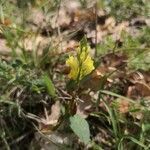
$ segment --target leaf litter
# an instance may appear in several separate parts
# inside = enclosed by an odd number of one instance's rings
[[[142,101],[145,103],[149,101],[150,91],[150,78],[149,71],[137,70],[133,71],[128,68],[128,62],[129,56],[125,51],[118,52],[117,49],[123,49],[124,39],[122,35],[125,32],[130,35],[135,37],[139,37],[141,33],[138,29],[144,26],[149,26],[149,20],[145,18],[136,17],[130,20],[119,22],[112,16],[105,13],[102,9],[95,13],[95,5],[89,8],[83,9],[80,3],[76,1],[69,2],[67,1],[61,3],[58,10],[47,16],[42,12],[36,8],[31,8],[32,12],[27,21],[28,29],[32,34],[20,40],[20,46],[30,52],[33,49],[38,49],[40,57],[44,53],[44,49],[51,47],[52,50],[47,54],[50,56],[54,56],[58,59],[53,65],[53,77],[55,85],[61,101],[56,101],[52,106],[52,104],[47,107],[44,106],[44,111],[39,112],[42,114],[35,114],[27,113],[28,119],[34,120],[38,125],[38,130],[41,132],[36,132],[34,138],[39,142],[40,148],[46,149],[60,149],[59,144],[65,143],[66,145],[73,146],[74,141],[78,142],[80,146],[86,148],[83,144],[70,134],[65,133],[61,128],[61,104],[69,103],[72,98],[76,100],[76,106],[75,113],[84,118],[91,124],[90,130],[92,131],[91,135],[96,143],[100,144],[109,149],[111,149],[114,142],[111,137],[113,137],[111,131],[107,130],[109,126],[109,120],[102,115],[105,119],[96,118],[96,114],[102,110],[102,113],[107,113],[106,107],[103,103],[101,98],[98,106],[95,105],[98,95],[98,91],[101,90],[100,87],[113,92],[117,92],[125,96],[134,100],[137,105],[120,98],[118,101],[118,106],[114,106],[113,102],[116,100],[116,97],[108,95],[104,96],[104,100],[112,107],[118,107],[118,115],[125,115],[130,117],[133,116],[133,119],[142,120],[143,118],[143,112],[141,104],[140,106],[141,99],[147,99]],[[92,49],[92,56],[95,52],[95,44],[103,44],[109,35],[114,47],[106,48],[109,52],[97,58],[100,63],[92,73],[83,82],[76,93],[69,93],[66,89],[64,82],[69,79],[65,74],[63,80],[59,77],[66,71],[61,71],[65,68],[69,69],[65,64],[64,60],[60,61],[57,57],[62,56],[62,57],[67,55],[73,53],[75,48],[84,35],[86,35]],[[6,38],[0,38],[0,53],[6,53],[6,58],[11,50],[5,39]],[[53,137],[49,140],[46,140],[46,142],[42,143],[38,136],[45,141],[44,137]],[[66,137],[68,142],[64,143]],[[93,119],[91,115],[95,115]],[[66,123],[62,123],[65,127]],[[68,70],[66,74],[70,73]],[[91,122],[94,120],[93,125]],[[37,33],[36,37],[34,33]],[[138,112],[135,110],[141,110]],[[95,21],[97,17],[97,22]],[[11,26],[8,22],[7,24]],[[31,145],[35,146],[36,144]]]

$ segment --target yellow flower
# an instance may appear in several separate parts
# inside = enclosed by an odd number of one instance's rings
[[[85,60],[84,60],[82,65],[81,74],[84,78],[85,75],[87,75],[93,71],[94,70],[94,66],[93,63],[94,63],[90,56],[88,54]]]
[[[89,47],[83,47],[82,50],[82,52],[78,47],[77,52],[77,57],[73,56],[69,56],[69,57],[66,62],[67,65],[70,66],[70,70],[71,68],[69,75],[68,74],[69,78],[70,78],[74,80],[78,80],[76,79],[80,80],[85,76],[92,72],[94,69],[94,63],[90,55],[89,54]]]
[[[69,78],[70,78],[74,80],[77,79],[79,71],[79,66],[77,58],[76,58],[73,56],[69,56],[69,57],[66,62],[67,65],[70,66],[70,70],[71,68],[69,75],[68,74]]]

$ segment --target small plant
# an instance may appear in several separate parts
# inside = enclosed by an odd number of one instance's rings
[[[70,71],[69,75],[68,75],[70,79],[76,80],[78,82],[82,79],[87,75],[91,73],[94,69],[94,62],[89,54],[90,48],[87,43],[86,39],[83,39],[80,44],[80,47],[75,51],[77,51],[77,55],[75,56],[69,56],[69,57],[66,62],[67,65],[70,66]]]
[[[77,53],[76,56],[68,56],[70,57],[66,60],[66,64],[70,67],[70,72],[68,75],[68,76],[73,83],[71,82],[69,82],[69,84],[73,84],[74,88],[75,89],[71,89],[71,92],[76,91],[76,94],[73,94],[73,98],[71,101],[69,107],[71,116],[73,113],[74,115],[74,107],[76,106],[76,102],[74,98],[76,95],[77,97],[77,92],[79,87],[80,81],[88,75],[94,70],[94,62],[89,54],[90,50],[90,48],[87,42],[86,38],[83,38],[80,43],[80,45],[75,52]],[[90,135],[89,126],[86,120],[80,116],[79,115],[75,115],[70,117],[70,126],[71,128],[74,132],[80,139],[80,140],[86,144],[88,144],[90,140]]]

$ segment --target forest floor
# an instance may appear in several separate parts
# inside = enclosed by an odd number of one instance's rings
[[[82,150],[149,150],[150,148],[150,3],[146,0],[116,0],[112,1],[106,0],[38,0],[1,0],[0,3],[0,103],[0,150]]]

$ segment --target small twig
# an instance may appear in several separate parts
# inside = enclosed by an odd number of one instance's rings
[[[95,7],[95,57],[97,57],[97,22],[98,24],[97,19],[97,8],[98,10],[97,5],[97,0],[96,0]]]
[[[61,96],[63,97],[58,97],[58,99],[67,100],[71,100],[73,98],[67,97],[65,97]]]
[[[55,22],[55,26],[58,22],[58,19],[60,14],[61,2],[63,1],[60,0],[59,3],[57,15]],[[60,38],[62,38],[60,28],[59,23],[57,29],[57,30],[59,38]],[[62,39],[61,40],[59,39],[60,43],[60,46],[62,52]]]

